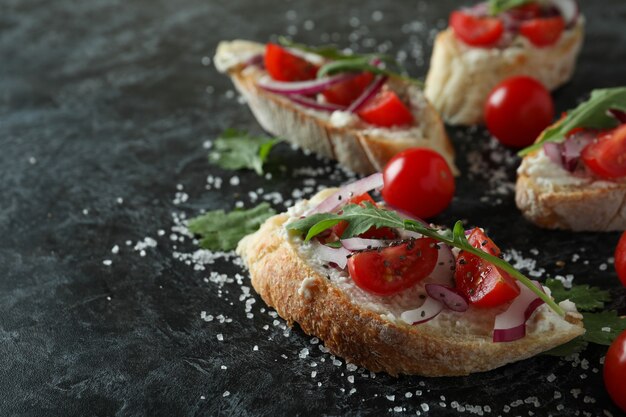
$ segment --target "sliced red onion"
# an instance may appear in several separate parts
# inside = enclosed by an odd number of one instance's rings
[[[357,99],[351,103],[347,110],[352,113],[356,113],[360,109],[376,95],[380,90],[386,81],[388,77],[378,75],[362,93]]]
[[[563,18],[567,27],[572,27],[576,22],[578,18],[579,12],[579,8],[576,0],[549,0],[549,3],[555,7]]]
[[[328,197],[315,207],[306,213],[306,216],[317,213],[325,213],[332,212],[336,209],[347,203],[351,198],[373,190],[383,188],[383,177],[382,173],[376,173],[369,176],[343,186],[339,190]]]
[[[462,295],[458,293],[455,289],[444,285],[436,284],[426,284],[425,289],[429,296],[434,299],[441,301],[448,309],[459,312],[464,312],[469,308],[469,304]]]
[[[296,94],[290,94],[285,96],[294,102],[305,107],[311,108],[313,109],[327,111],[331,112],[336,111],[345,111],[346,107],[341,106],[330,103],[321,103],[314,99],[304,96]]]
[[[626,112],[622,110],[611,108],[613,109],[608,109],[608,114],[618,120],[620,124],[626,124]]]
[[[495,321],[493,335],[493,342],[511,342],[523,338],[526,333],[526,323],[536,309],[544,303],[537,295],[526,286],[517,284],[520,289],[520,293],[513,301],[506,311],[496,316]],[[543,291],[543,287],[538,282],[534,281],[532,283]]]
[[[322,244],[315,242],[312,243],[314,253],[318,258],[325,262],[333,263],[337,265],[340,269],[345,269],[347,264],[348,258],[351,253],[350,251],[342,247],[340,248],[332,248]]]
[[[449,246],[439,242],[438,256],[437,263],[434,269],[429,276],[430,282],[438,284],[452,284],[456,265],[456,260]]]
[[[443,303],[437,300],[430,297],[427,297],[423,305],[417,309],[406,311],[402,313],[400,318],[404,321],[410,324],[415,325],[419,324],[424,323],[434,318],[442,311],[444,306]]]
[[[342,73],[331,77],[312,80],[293,82],[288,82],[276,81],[269,78],[260,79],[257,83],[258,86],[264,90],[279,94],[292,94],[309,95],[319,93],[325,90],[332,85],[346,81],[357,76],[357,74],[351,73]]]
[[[562,144],[554,142],[547,142],[543,144],[543,149],[546,155],[551,161],[559,166],[564,168],[562,153]]]
[[[595,136],[594,132],[580,132],[569,137],[566,141],[562,143],[562,151],[563,165],[569,172],[573,172],[577,168],[579,159],[584,148],[594,140]]]
[[[264,54],[257,54],[252,56],[244,62],[244,66],[261,66],[264,62]]]
[[[344,248],[350,251],[355,251],[372,249],[381,247],[385,247],[389,245],[389,241],[374,239],[356,238],[342,239],[341,242]]]

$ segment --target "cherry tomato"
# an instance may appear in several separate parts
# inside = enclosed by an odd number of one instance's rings
[[[383,171],[384,186],[382,192],[383,199],[391,206],[420,218],[430,218],[442,212],[450,203],[455,191],[455,180],[447,163],[440,154],[432,150],[424,148],[412,148],[404,151],[396,155],[388,162]]]
[[[291,81],[301,81],[314,79],[317,73],[318,67],[306,60],[293,54],[286,49],[276,44],[268,43],[266,46],[266,50],[264,58],[265,66],[269,74],[274,80],[290,82]]]
[[[538,47],[544,47],[552,45],[558,41],[565,28],[565,22],[561,16],[555,16],[553,17],[539,18],[523,21],[520,26],[519,30],[522,35],[529,39],[532,44]]]
[[[541,83],[534,79],[526,76],[517,76],[505,80],[496,86],[489,94],[484,110],[486,126],[491,133],[503,144],[514,147],[524,147],[532,144],[540,133],[551,123],[555,113],[553,101],[549,92]]]
[[[620,178],[626,176],[626,123],[616,128],[601,135],[593,142],[583,149],[581,156],[584,163],[592,172],[600,177],[608,179]]]
[[[386,90],[380,93],[375,97],[371,99],[357,112],[359,117],[366,122],[377,126],[386,127],[405,125],[412,124],[414,119],[410,110],[399,98],[395,92]]]
[[[438,256],[436,241],[431,238],[422,238],[379,250],[373,250],[358,252],[348,259],[348,270],[356,285],[368,292],[385,296],[394,294],[411,287],[429,275],[435,268]]]
[[[393,229],[385,227],[378,228],[372,227],[367,231],[358,236],[362,238],[373,239],[386,239],[391,240],[397,238],[397,234]],[[342,236],[349,224],[347,221],[341,221],[332,227],[330,235],[325,241],[326,242],[336,241]],[[358,204],[362,205],[366,202],[376,205],[376,203],[368,193],[363,193],[363,194],[350,199],[347,204]]]
[[[626,331],[623,331],[611,345],[608,350],[605,358],[603,375],[606,388],[610,396],[618,407],[626,412],[626,385],[625,381],[626,371]]]
[[[512,300],[519,295],[520,290],[515,281],[510,275],[479,257],[465,251],[461,251],[457,259],[455,274],[456,287],[474,306],[487,308],[497,306]],[[486,236],[481,229],[475,228],[468,238],[469,243],[474,247],[495,256],[500,256],[500,250],[490,238]]]
[[[615,268],[618,276],[624,287],[626,287],[626,232],[624,232],[621,237],[617,245],[614,256],[615,260]]]
[[[491,46],[498,42],[504,32],[504,24],[497,18],[483,17],[479,17],[460,11],[456,11],[451,13],[449,21],[449,26],[453,29],[456,36],[465,43],[472,46],[485,47]]]
[[[358,98],[374,79],[374,75],[368,72],[364,72],[356,77],[334,85],[330,87],[322,93],[328,102],[339,105],[346,106],[350,105],[355,100]]]

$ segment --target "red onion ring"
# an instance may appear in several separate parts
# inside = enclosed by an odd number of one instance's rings
[[[304,96],[296,94],[285,95],[292,101],[302,106],[318,110],[329,111],[329,112],[338,111],[345,111],[346,107],[341,106],[330,103],[321,103],[314,99]]]
[[[378,75],[370,84],[355,101],[354,100],[346,110],[352,113],[356,113],[360,109],[376,95],[380,90],[386,81],[388,77]]]
[[[562,151],[563,165],[569,172],[573,172],[577,168],[583,149],[591,143],[595,138],[595,133],[591,132],[580,132],[569,137],[562,144]]]
[[[265,63],[264,62],[264,54],[257,54],[252,56],[244,62],[244,66],[246,67],[251,66],[260,66]]]
[[[439,242],[438,257],[437,262],[435,267],[429,275],[429,281],[435,284],[447,284],[449,285],[453,283],[454,272],[456,265],[456,260],[449,246]]]
[[[425,287],[426,291],[430,297],[439,301],[443,302],[448,309],[459,312],[464,312],[469,308],[469,304],[461,294],[455,289],[444,285],[436,284],[426,284]]]
[[[543,144],[543,149],[548,158],[553,162],[559,166],[564,168],[564,165],[562,153],[563,152],[562,147],[560,143],[552,142],[547,142]]]
[[[400,318],[407,323],[414,325],[420,324],[429,321],[437,316],[443,309],[443,303],[437,300],[430,297],[427,297],[423,305],[417,309],[406,311],[402,313]]]
[[[352,251],[367,250],[382,247],[388,247],[389,241],[375,239],[355,238],[341,239],[341,243],[346,250]]]
[[[305,216],[317,213],[326,213],[331,212],[344,205],[353,197],[357,196],[375,189],[379,189],[383,187],[383,177],[382,173],[376,173],[369,176],[343,186],[340,189],[324,200],[318,205],[306,213]]]
[[[349,73],[342,73],[331,77],[312,80],[293,82],[288,82],[276,81],[268,78],[257,80],[257,86],[272,93],[289,95],[292,94],[309,95],[319,93],[325,90],[332,85],[346,81],[356,77],[359,74]]]
[[[493,342],[511,342],[523,338],[526,333],[526,323],[536,309],[544,303],[535,293],[525,286],[517,284],[520,289],[520,293],[513,301],[506,311],[496,316],[494,325],[493,336]],[[536,280],[532,283],[543,291],[543,287]]]

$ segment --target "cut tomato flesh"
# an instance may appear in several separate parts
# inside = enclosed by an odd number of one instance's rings
[[[386,90],[380,93],[375,97],[369,100],[358,113],[359,117],[366,122],[377,126],[388,127],[406,125],[413,123],[414,119],[410,110],[400,99],[395,92]]]
[[[599,136],[596,140],[583,149],[581,156],[584,164],[595,174],[601,178],[612,179],[626,177],[626,123],[620,126]]]
[[[498,42],[504,32],[504,24],[497,18],[479,17],[459,11],[451,12],[449,23],[457,37],[466,44],[473,46],[486,47],[491,46]]]
[[[431,238],[422,238],[398,245],[381,249],[364,251],[354,254],[348,261],[348,270],[356,285],[368,292],[384,296],[392,295],[409,288],[428,276],[435,268],[438,256],[437,242]]]
[[[466,298],[469,302],[478,307],[487,308],[497,306],[512,300],[521,292],[514,279],[509,274],[490,263],[475,255],[462,250],[457,259],[455,278],[457,288]],[[494,256],[500,256],[501,252],[492,240],[486,236],[481,229],[475,228],[468,238],[469,243],[474,247]]]
[[[264,58],[265,67],[270,76],[275,80],[288,82],[295,81],[301,81],[310,80],[315,78],[318,70],[317,66],[302,58],[293,54],[286,49],[276,44],[268,43],[266,46],[266,50]]]
[[[374,79],[374,75],[368,72],[364,72],[356,77],[334,85],[330,87],[322,93],[326,100],[330,103],[344,106],[348,106],[358,98]]]
[[[544,47],[552,45],[558,41],[565,28],[565,22],[561,16],[556,16],[552,17],[531,19],[522,22],[519,29],[521,34],[530,40],[533,45],[540,47]]]

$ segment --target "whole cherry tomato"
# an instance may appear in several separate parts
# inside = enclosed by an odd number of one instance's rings
[[[624,232],[621,237],[617,245],[614,256],[615,260],[615,268],[618,276],[624,287],[626,287],[626,232]]]
[[[613,342],[609,348],[605,359],[603,376],[606,388],[610,396],[619,408],[626,412],[626,385],[625,381],[626,375],[626,331],[623,331]]]

